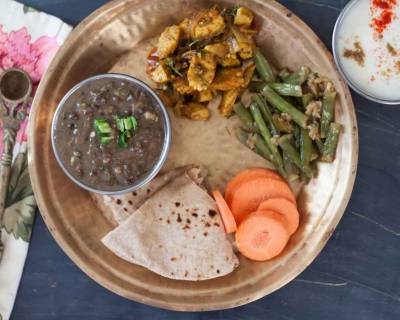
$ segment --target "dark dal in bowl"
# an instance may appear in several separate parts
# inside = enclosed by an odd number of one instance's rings
[[[164,108],[158,98],[146,85],[135,79],[121,75],[108,74],[94,77],[84,81],[73,88],[62,100],[55,114],[52,131],[53,139],[53,146],[58,160],[66,173],[77,183],[88,190],[103,193],[113,193],[134,190],[147,182],[157,173],[166,157],[169,141],[169,128],[168,117]]]

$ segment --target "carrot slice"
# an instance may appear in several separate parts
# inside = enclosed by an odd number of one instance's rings
[[[244,217],[252,212],[256,211],[259,205],[265,200],[272,198],[284,198],[296,204],[296,200],[294,195],[287,183],[276,179],[263,177],[265,178],[258,178],[245,181],[235,188],[232,193],[231,200],[227,199],[227,202],[233,214],[237,224],[240,224]]]
[[[225,227],[226,233],[232,233],[236,231],[237,230],[237,226],[234,217],[232,213],[220,192],[216,190],[212,192],[214,198],[217,204],[223,223]]]
[[[266,168],[262,168],[257,167],[248,169],[242,171],[231,180],[227,185],[225,192],[225,199],[229,202],[231,198],[233,190],[244,181],[246,181],[250,180],[254,178],[265,177],[273,178],[275,179],[284,181],[282,177],[279,174],[272,170]]]
[[[285,222],[283,216],[273,211],[256,211],[247,216],[239,226],[235,236],[237,248],[244,256],[250,259],[258,261],[263,261],[271,259],[280,254],[285,247],[289,239],[289,235],[288,231],[285,227]]]
[[[296,231],[299,225],[299,213],[297,209],[296,205],[284,198],[272,198],[262,202],[258,207],[258,211],[271,210],[280,214],[286,219],[289,232],[290,236]]]

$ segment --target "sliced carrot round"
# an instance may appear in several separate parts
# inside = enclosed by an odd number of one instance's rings
[[[255,178],[266,177],[284,181],[283,179],[279,174],[272,170],[266,168],[262,168],[256,167],[254,168],[250,168],[242,171],[231,180],[230,181],[227,185],[225,192],[225,199],[229,202],[231,198],[233,190],[244,181],[247,181]]]
[[[236,231],[237,227],[236,222],[232,213],[220,192],[216,190],[212,192],[214,198],[217,204],[223,223],[225,227],[226,233],[232,233]]]
[[[241,184],[234,189],[230,201],[227,198],[227,203],[231,210],[237,224],[240,224],[243,219],[249,214],[257,210],[262,201],[272,198],[284,198],[295,204],[296,200],[292,191],[286,182],[279,180],[263,177],[242,182]]]
[[[281,253],[285,247],[289,239],[289,233],[285,226],[284,218],[278,213],[271,211],[256,211],[247,216],[239,226],[235,236],[237,248],[244,256],[250,259],[258,261],[263,261],[271,259],[275,257]]]
[[[295,204],[288,200],[284,198],[272,198],[264,201],[259,205],[258,210],[259,211],[271,210],[280,214],[286,219],[288,227],[289,233],[291,235],[296,231],[299,225],[299,213]]]

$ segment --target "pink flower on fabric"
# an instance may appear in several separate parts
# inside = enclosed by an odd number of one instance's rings
[[[59,47],[59,46],[55,38],[46,36],[39,37],[35,42],[31,43],[31,37],[28,32],[26,27],[7,33],[3,31],[3,27],[0,23],[0,70],[14,67],[19,68],[27,72],[32,79],[34,92],[49,63],[54,56]],[[20,125],[20,127],[16,137],[16,142],[20,144],[27,141],[27,129],[28,119],[25,119]],[[3,137],[2,122],[0,119],[0,156],[4,148],[3,143]]]
[[[39,37],[35,42],[31,43],[31,36],[29,35],[26,26],[16,31],[12,31],[8,34],[3,32],[1,23],[0,25],[0,68],[6,69],[8,68],[15,67],[20,68],[27,72],[31,77],[34,85],[38,84],[46,68],[58,49],[59,46],[55,38],[46,36]]]

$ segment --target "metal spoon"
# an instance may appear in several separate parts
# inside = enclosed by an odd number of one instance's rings
[[[5,203],[10,176],[13,152],[16,136],[21,123],[25,118],[27,114],[27,108],[32,90],[32,82],[28,74],[23,70],[15,68],[11,68],[3,71],[0,75],[0,117],[3,123],[3,140],[4,148],[0,160],[0,262],[4,250],[4,246],[1,240],[2,227],[3,216],[5,208]]]

